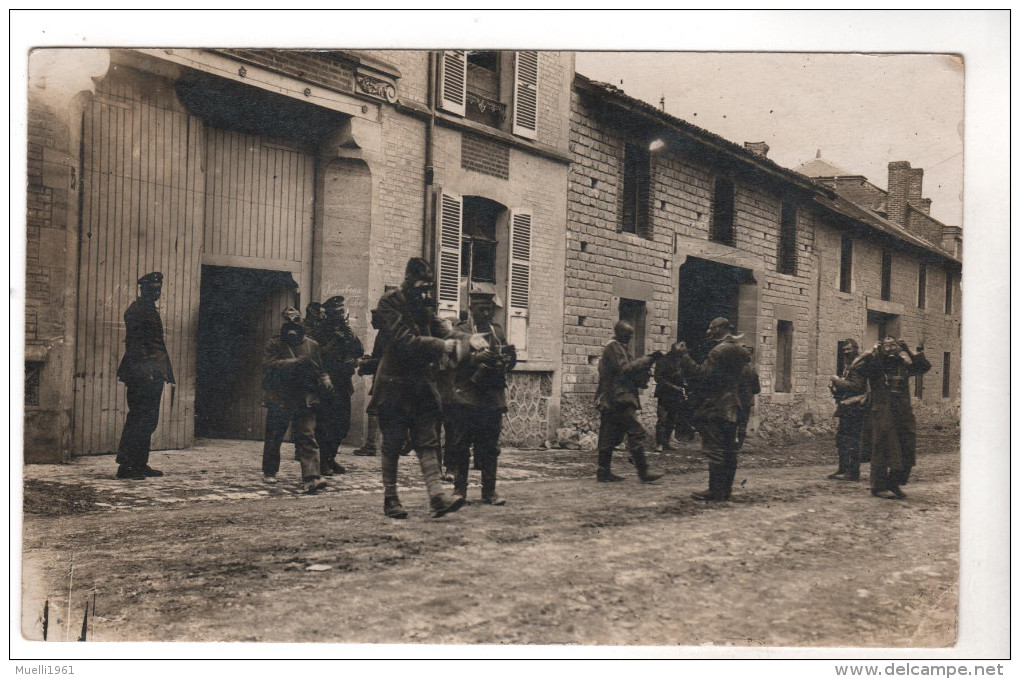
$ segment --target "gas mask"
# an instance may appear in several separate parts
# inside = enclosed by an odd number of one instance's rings
[[[280,335],[283,340],[287,343],[293,345],[301,343],[305,336],[305,329],[300,325],[289,321],[282,324]]]

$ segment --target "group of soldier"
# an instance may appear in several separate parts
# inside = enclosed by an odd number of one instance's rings
[[[315,493],[328,485],[323,477],[346,472],[336,460],[339,446],[349,433],[354,374],[373,375],[366,442],[354,455],[380,456],[385,516],[398,520],[408,516],[397,494],[398,459],[412,450],[417,454],[434,518],[459,510],[466,502],[472,452],[481,477],[481,501],[495,506],[506,504],[496,490],[502,419],[507,410],[507,375],[517,363],[516,351],[493,318],[499,300],[492,292],[469,292],[469,312],[454,322],[439,316],[433,296],[435,274],[426,259],[411,258],[400,286],[388,286],[370,315],[376,338],[370,355],[350,327],[342,295],[307,305],[304,319],[296,308],[285,309],[280,333],[266,344],[262,364],[263,403],[267,409],[262,465],[263,481],[275,485],[283,439],[290,428],[305,493]],[[719,317],[710,322],[705,336],[710,348],[703,362],[693,360],[684,341],[635,359],[629,350],[634,328],[621,320],[601,356],[596,402],[599,417],[597,482],[622,481],[612,470],[613,450],[624,441],[641,482],[655,482],[664,475],[649,467],[639,394],[655,371],[657,407],[656,449],[669,449],[671,436],[692,441],[697,431],[709,464],[708,490],[692,493],[695,500],[718,503],[730,499],[754,397],[761,389],[751,359],[751,348],[743,345],[729,320]],[[931,369],[920,348],[912,352],[905,342],[888,337],[863,356],[854,340],[844,342],[844,370],[830,381],[837,404],[839,469],[829,479],[858,481],[862,458],[871,460],[871,490],[874,496],[900,500],[915,459],[916,432],[907,379]],[[148,465],[150,439],[156,427],[163,384],[175,382],[156,302],[161,295],[163,274],[154,272],[139,278],[140,294],[125,313],[126,349],[117,375],[126,385],[129,410],[118,450],[118,478],[142,479],[163,474]],[[454,483],[450,494],[442,482]]]

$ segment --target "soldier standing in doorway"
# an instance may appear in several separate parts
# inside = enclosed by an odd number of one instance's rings
[[[459,341],[462,355],[467,353],[467,341],[476,350],[484,348],[484,340],[471,338],[437,316],[432,298],[434,279],[432,268],[423,258],[411,258],[406,266],[405,278],[400,288],[384,294],[377,305],[380,326],[387,339],[376,374],[370,407],[376,410],[382,435],[382,471],[384,491],[384,514],[390,518],[403,519],[407,517],[397,493],[397,474],[399,457],[409,436],[417,454],[426,485],[434,519],[456,510],[464,504],[464,497],[448,495],[443,488],[439,470],[437,427],[441,413],[441,401],[436,381],[437,364],[443,355],[457,353]]]
[[[669,443],[671,435],[681,426],[682,411],[687,400],[686,382],[679,360],[682,353],[682,345],[678,342],[673,344],[669,352],[655,365],[654,374],[656,385],[654,395],[657,399],[656,450],[673,450]]]
[[[838,420],[836,435],[836,442],[838,454],[838,470],[826,477],[833,480],[856,481],[860,479],[860,443],[862,428],[866,414],[865,393],[865,379],[853,377],[853,366],[859,355],[858,343],[853,338],[844,340],[842,348],[843,369],[840,375],[833,375],[830,380],[830,390],[836,403],[835,416]]]
[[[318,343],[305,336],[305,328],[297,322],[285,321],[281,328],[280,335],[269,340],[265,347],[263,361],[263,378],[264,404],[267,408],[262,466],[265,483],[275,484],[280,464],[280,448],[287,429],[291,427],[296,453],[301,465],[303,489],[308,493],[313,493],[325,487],[327,483],[321,478],[319,452],[315,437],[316,416],[315,411],[320,395],[332,391],[329,375],[322,369]]]
[[[484,350],[472,352],[455,366],[447,420],[451,424],[446,433],[452,440],[448,450],[449,462],[454,472],[454,494],[466,498],[472,446],[476,464],[482,473],[481,496],[484,503],[494,505],[504,505],[505,501],[496,491],[498,457],[500,453],[499,441],[503,416],[507,411],[506,393],[508,372],[517,364],[516,347],[508,345],[502,327],[493,321],[494,309],[494,295],[487,293],[472,293],[470,299],[470,321],[459,328],[472,335],[479,334],[485,338],[488,346]]]
[[[599,365],[599,381],[596,397],[596,406],[600,413],[600,424],[598,440],[598,459],[597,482],[615,482],[624,480],[611,472],[613,449],[626,438],[628,450],[642,482],[648,483],[660,479],[664,474],[651,471],[648,466],[645,454],[646,432],[636,413],[640,410],[639,389],[643,383],[646,387],[651,367],[664,355],[660,351],[635,359],[631,358],[628,346],[634,334],[633,326],[621,320],[614,327],[614,339],[606,344]]]
[[[162,394],[165,383],[175,384],[172,367],[165,343],[162,321],[155,303],[161,296],[163,277],[162,272],[151,272],[136,280],[140,290],[139,296],[124,313],[126,331],[124,355],[118,369],[118,379],[127,386],[128,414],[124,424],[116,458],[118,465],[117,478],[138,480],[146,478],[164,476],[161,471],[151,468],[148,463],[152,435],[157,427]]]
[[[701,435],[702,444],[709,461],[709,490],[692,493],[691,497],[700,501],[729,501],[737,467],[737,432],[741,414],[739,391],[743,369],[751,360],[747,352],[732,334],[732,327],[728,319],[720,317],[711,322],[706,332],[708,341],[714,344],[703,363],[698,364],[684,351],[682,364],[687,376],[700,378],[703,391],[703,399],[694,414],[695,423]]]
[[[350,327],[344,305],[345,297],[337,295],[329,298],[321,305],[325,316],[309,330],[309,336],[319,344],[324,369],[330,377],[333,389],[321,396],[316,417],[316,437],[320,452],[321,475],[343,474],[346,470],[335,461],[339,447],[349,432],[351,421],[351,399],[353,392],[352,378],[363,353],[362,343],[354,334]]]

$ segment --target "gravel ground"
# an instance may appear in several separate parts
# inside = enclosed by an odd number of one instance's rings
[[[526,644],[832,646],[947,646],[956,638],[959,524],[959,445],[954,437],[923,436],[906,501],[872,499],[865,484],[827,481],[836,459],[831,438],[805,439],[777,449],[751,444],[743,458],[732,503],[702,504],[688,497],[706,484],[705,463],[693,444],[650,457],[668,475],[657,484],[639,484],[621,452],[614,467],[628,479],[615,485],[594,483],[595,453],[565,450],[505,451],[501,459],[501,490],[509,505],[495,508],[478,502],[477,472],[473,472],[468,507],[439,520],[430,519],[416,459],[401,461],[402,497],[412,516],[403,522],[383,518],[377,458],[340,457],[349,470],[315,497],[299,494],[297,462],[285,461],[278,487],[261,484],[259,442],[203,441],[190,450],[154,452],[151,463],[168,473],[161,479],[118,481],[112,456],[80,458],[68,466],[33,465],[25,469],[22,632],[28,639],[41,639],[44,603],[49,600],[48,639],[78,638],[86,601],[96,601],[89,622],[88,640]]]

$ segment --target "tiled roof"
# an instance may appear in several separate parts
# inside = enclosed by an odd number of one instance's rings
[[[793,169],[795,171],[811,178],[820,177],[856,176],[851,173],[837,166],[822,158],[816,158]]]
[[[877,214],[838,195],[826,195],[819,193],[814,196],[814,202],[824,208],[863,223],[867,226],[912,245],[926,250],[943,258],[957,263],[961,261],[941,248]]]
[[[722,147],[728,152],[746,161],[780,175],[789,181],[802,186],[818,186],[813,180],[776,163],[768,158],[752,152],[741,145],[665,112],[649,103],[626,94],[624,91],[610,84],[592,80],[580,74],[575,74],[575,81],[589,89],[596,90],[608,97],[617,100],[654,117],[673,127],[680,129],[694,137]]]
[[[615,99],[664,123],[717,146],[750,163],[761,166],[801,186],[814,188],[814,201],[818,206],[859,222],[866,226],[956,263],[961,261],[944,250],[871,211],[837,195],[832,189],[813,180],[811,176],[855,176],[820,158],[805,164],[797,171],[786,168],[765,157],[753,153],[742,146],[720,136],[667,113],[649,103],[628,95],[622,90],[608,83],[594,81],[580,74],[575,74],[575,83],[585,88],[597,91],[609,98]],[[815,174],[810,176],[800,170],[811,165],[817,161],[822,161],[814,167],[820,169],[824,166],[832,169],[834,174]]]

